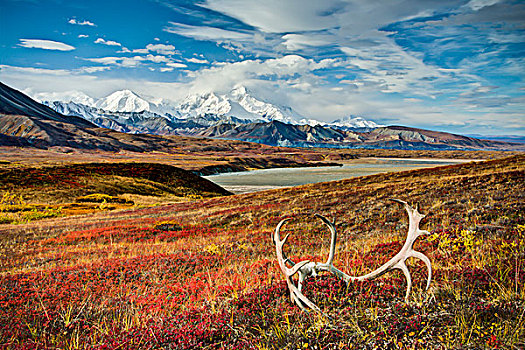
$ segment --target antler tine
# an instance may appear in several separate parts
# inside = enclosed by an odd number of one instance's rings
[[[312,271],[310,274],[315,276],[318,272],[322,271],[326,271],[330,272],[334,274],[339,278],[343,279],[345,282],[349,282],[351,279],[351,277],[333,266],[333,260],[335,256],[335,252],[337,239],[337,233],[335,225],[335,218],[332,222],[325,217],[319,214],[314,215],[319,218],[327,225],[331,232],[331,239],[329,256],[326,263],[318,263],[312,266]]]
[[[288,260],[284,256],[282,249],[289,235],[288,233],[282,241],[280,238],[280,229],[286,222],[290,220],[290,217],[285,219],[281,220],[275,230],[274,237],[274,242],[276,246],[276,253],[278,258],[278,262],[282,270],[286,277],[290,277],[299,271],[300,268],[309,262],[308,260],[295,264],[292,268],[288,268],[285,264],[285,260]]]
[[[412,208],[407,202],[397,199],[390,199],[393,201],[403,204],[409,216],[409,226],[404,246],[401,249],[394,257],[377,269],[365,275],[355,277],[351,277],[351,280],[363,280],[376,278],[393,269],[399,269],[403,271],[407,281],[407,290],[405,298],[407,302],[411,289],[412,285],[410,273],[405,263],[406,259],[412,257],[420,259],[425,263],[428,272],[426,289],[428,290],[431,281],[432,273],[430,260],[424,254],[413,249],[413,244],[420,235],[425,234],[429,234],[429,231],[419,230],[419,224],[424,215],[420,214],[417,209]]]
[[[335,250],[337,238],[337,234],[335,226],[335,220],[332,222],[330,221],[325,217],[321,215],[316,213],[315,216],[321,219],[328,227],[331,233],[331,239],[329,256],[326,262],[327,265],[332,265],[335,254]]]
[[[429,289],[432,277],[432,270],[431,263],[428,257],[423,254],[423,253],[416,251],[412,251],[412,252],[411,256],[418,259],[422,260],[425,264],[427,268],[427,282],[425,290]]]
[[[425,217],[426,216],[418,212],[418,207],[414,208],[410,206],[407,202],[398,199],[390,198],[390,200],[403,204],[406,211],[409,217],[409,235],[410,233],[415,234],[418,230],[420,234],[421,233],[423,233],[419,229],[419,224],[421,220],[421,219]],[[427,233],[426,230],[425,233]]]
[[[400,260],[396,266],[402,270],[407,280],[407,290],[405,298],[407,302],[410,293],[412,284],[409,270],[406,266],[405,262],[409,257],[413,257],[422,260],[425,264],[427,268],[427,278],[426,291],[430,286],[432,275],[432,270],[430,260],[424,254],[413,249],[413,245],[418,237],[423,234],[429,234],[429,232],[419,229],[420,220],[426,216],[419,213],[417,207],[415,208],[411,207],[407,202],[397,199],[391,199],[394,201],[403,204],[409,217],[409,226],[405,243],[401,251],[398,253]]]
[[[280,228],[291,218],[287,218],[280,221],[274,232],[274,240],[276,247],[276,252],[279,265],[286,278],[286,280],[290,293],[291,300],[297,304],[302,310],[307,311],[306,306],[322,315],[329,317],[321,311],[318,307],[305,296],[302,293],[295,285],[291,277],[301,270],[305,265],[309,263],[309,260],[301,261],[290,268],[286,267],[284,255],[282,249],[288,235],[281,242],[280,235]]]
[[[411,276],[409,271],[404,261],[404,259],[397,264],[393,267],[402,270],[403,273],[407,281],[407,288],[405,296],[405,302],[408,302],[408,300],[410,293],[412,285]]]
[[[427,268],[427,279],[426,290],[428,290],[430,286],[432,275],[432,269],[430,260],[424,254],[413,249],[413,244],[418,237],[423,234],[430,234],[428,231],[419,229],[420,220],[426,216],[420,213],[419,212],[417,207],[413,208],[406,202],[400,200],[392,199],[398,202],[404,204],[406,210],[409,216],[409,231],[407,235],[407,240],[406,244],[410,242],[409,249],[407,253],[407,257],[413,257],[422,260],[425,264]]]

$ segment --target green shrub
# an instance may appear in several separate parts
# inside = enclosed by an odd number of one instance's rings
[[[57,217],[62,215],[62,209],[61,207],[57,209],[47,208],[41,211],[34,209],[28,212],[23,213],[22,218],[22,220],[29,222],[32,221],[39,220],[47,218]]]
[[[79,197],[75,200],[78,202],[99,203],[112,203],[129,204],[133,204],[133,202],[117,196],[111,196],[106,194],[94,193],[96,194],[91,194],[80,197]]]

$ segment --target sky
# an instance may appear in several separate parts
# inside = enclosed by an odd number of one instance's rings
[[[35,97],[58,96],[80,91],[94,98],[103,97],[117,90],[129,89],[148,99],[166,99],[176,103],[190,94],[207,92],[226,93],[238,85],[244,85],[256,96],[271,102],[292,107],[297,112],[307,118],[329,121],[354,114],[384,125],[402,125],[463,134],[500,135],[525,135],[525,1],[519,0],[243,0],[125,0],[0,0],[0,81]]]

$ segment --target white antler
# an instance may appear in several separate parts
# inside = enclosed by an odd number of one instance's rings
[[[412,257],[420,259],[425,263],[428,271],[426,290],[429,288],[432,276],[432,270],[430,260],[423,253],[413,250],[413,244],[420,235],[429,234],[429,232],[424,230],[419,230],[419,223],[424,216],[405,202],[397,199],[391,199],[404,205],[409,217],[409,226],[407,236],[405,243],[401,249],[394,257],[377,269],[365,275],[359,276],[350,276],[343,272],[333,266],[333,262],[337,237],[335,222],[330,221],[322,215],[316,214],[328,227],[331,232],[331,240],[329,257],[325,263],[316,263],[308,261],[303,261],[297,264],[287,258],[282,251],[282,247],[288,235],[281,242],[279,233],[281,226],[290,219],[283,219],[277,226],[274,237],[279,264],[286,277],[292,300],[296,302],[303,310],[305,305],[322,314],[319,308],[309,300],[302,293],[302,284],[307,277],[315,277],[320,271],[326,271],[332,273],[346,282],[373,279],[395,269],[400,269],[405,275],[407,282],[407,289],[404,302],[408,302],[409,297],[412,285],[411,276],[405,262],[408,258]],[[298,286],[296,287],[291,277],[298,272],[299,274]],[[287,262],[293,266],[291,269],[286,267],[285,262]]]
[[[418,237],[424,234],[431,234],[427,231],[419,229],[420,220],[426,216],[421,214],[417,210],[413,208],[404,201],[396,199],[391,199],[404,205],[409,217],[409,226],[407,236],[405,243],[399,252],[394,257],[377,269],[365,275],[357,277],[352,277],[352,280],[359,280],[357,281],[376,278],[394,269],[399,269],[403,271],[407,281],[407,289],[405,297],[405,301],[407,301],[412,287],[411,276],[409,271],[405,263],[406,259],[412,257],[421,259],[426,264],[428,272],[426,291],[429,288],[432,275],[432,270],[430,260],[423,254],[414,250],[413,245]]]
[[[317,312],[323,314],[321,310],[316,305],[303,295],[301,291],[296,287],[291,277],[309,262],[308,260],[299,262],[300,263],[295,264],[290,268],[286,267],[285,261],[291,262],[283,253],[282,249],[289,235],[286,235],[282,241],[280,238],[280,229],[290,219],[288,218],[282,220],[275,229],[273,240],[276,246],[276,252],[279,265],[286,278],[286,280],[290,293],[291,300],[297,304],[302,309],[306,311],[305,306],[307,306]]]

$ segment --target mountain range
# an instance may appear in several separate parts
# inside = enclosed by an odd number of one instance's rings
[[[144,151],[166,147],[173,141],[169,136],[176,135],[241,140],[275,146],[306,147],[420,149],[460,149],[521,150],[525,148],[523,144],[478,139],[465,136],[401,126],[382,126],[359,117],[349,117],[329,123],[306,119],[290,108],[256,98],[245,87],[237,87],[224,96],[212,93],[189,96],[176,107],[162,100],[155,101],[147,100],[128,90],[118,91],[104,98],[96,100],[82,93],[76,93],[68,100],[62,96],[62,101],[45,101],[41,104],[20,92],[0,83],[0,145],[34,146],[38,147],[61,146],[115,150],[121,149]]]
[[[217,121],[241,123],[279,121],[284,123],[296,125],[305,124],[313,125],[334,126],[344,128],[366,128],[370,129],[381,126],[372,121],[366,120],[360,117],[349,117],[337,120],[333,124],[305,118],[288,106],[281,105],[256,97],[245,86],[236,86],[226,94],[217,94],[213,92],[189,95],[181,103],[173,104],[164,100],[152,101],[142,97],[129,90],[116,91],[105,97],[96,100],[80,92],[73,92],[67,95],[47,94],[39,94],[39,100],[43,103],[62,113],[80,116],[90,120],[103,116],[110,118],[119,112],[117,119],[125,118],[125,113],[142,113],[147,117],[153,117],[152,113],[178,123],[189,118],[207,126],[214,125]]]

